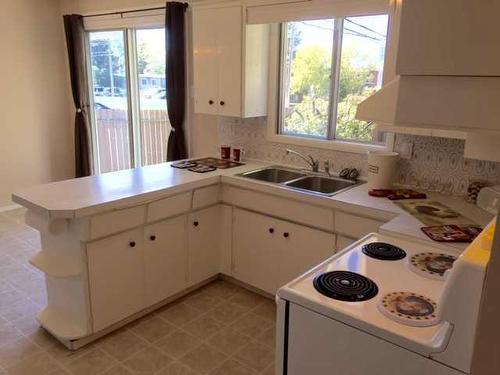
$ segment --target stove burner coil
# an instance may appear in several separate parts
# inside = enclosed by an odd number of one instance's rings
[[[373,281],[366,277],[359,274],[347,271],[334,271],[330,272],[324,273],[314,278],[313,284],[316,290],[320,293],[328,297],[338,300],[350,302],[358,302],[368,300],[376,296],[378,292],[378,287]]]
[[[379,242],[373,242],[368,244],[363,245],[362,250],[363,253],[373,258],[381,260],[386,260],[393,261],[402,259],[406,257],[406,252],[402,249],[396,246],[387,243]]]

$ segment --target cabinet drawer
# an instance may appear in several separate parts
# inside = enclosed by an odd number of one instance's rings
[[[214,185],[195,190],[193,194],[193,200],[192,209],[194,210],[216,204],[220,201],[220,185]]]
[[[148,205],[147,218],[147,222],[151,222],[156,221],[161,219],[178,215],[186,212],[190,210],[191,204],[191,192],[184,193],[165,198],[151,203]]]
[[[332,232],[334,228],[333,222],[333,209],[329,209],[315,206],[305,203],[282,198],[270,195],[232,187],[225,185],[222,191],[222,199],[225,203],[282,218],[295,222],[304,224]]]
[[[102,237],[144,224],[146,208],[144,205],[135,207],[113,211],[91,217],[90,222],[90,238],[93,239]]]
[[[340,211],[335,211],[335,232],[353,238],[358,239],[371,232],[378,232],[379,227],[384,224],[384,221],[381,221],[369,218],[358,216]]]

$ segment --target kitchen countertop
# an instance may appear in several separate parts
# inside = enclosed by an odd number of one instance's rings
[[[362,184],[330,197],[300,192],[275,184],[248,179],[237,175],[241,173],[274,164],[256,161],[249,161],[243,166],[201,174],[171,167],[170,163],[166,163],[75,179],[34,186],[17,192],[13,194],[13,201],[50,219],[70,219],[88,216],[103,212],[144,203],[187,190],[215,184],[222,182],[226,184],[302,201],[315,205],[337,209],[386,222],[378,230],[383,233],[413,238],[424,241],[432,241],[419,229],[425,225],[386,198],[375,198],[367,194],[367,184]],[[429,198],[440,202],[455,210],[483,227],[491,220],[493,216],[475,205],[465,202],[461,197],[452,197],[434,193],[428,193]],[[448,243],[451,247],[462,249],[468,244],[458,243]]]
[[[182,191],[218,183],[222,175],[231,175],[262,167],[263,163],[248,163],[242,166],[224,170],[220,169],[213,172],[203,173],[197,173],[171,167],[169,162],[154,165],[108,173],[92,176],[55,182],[31,187],[15,192],[12,196],[14,202],[44,214],[52,219],[61,218],[75,218],[89,216],[101,212],[125,207],[156,199]]]

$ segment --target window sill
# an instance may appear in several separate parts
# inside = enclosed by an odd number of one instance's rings
[[[325,140],[306,138],[277,134],[268,134],[267,139],[272,142],[308,147],[325,149],[353,153],[364,154],[370,151],[392,151],[393,143],[393,137],[391,134],[387,134],[387,143],[384,145],[378,145],[349,142],[334,140]]]

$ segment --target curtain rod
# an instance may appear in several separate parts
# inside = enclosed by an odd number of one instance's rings
[[[87,15],[82,16],[86,18],[96,17],[114,15],[120,15],[134,13],[147,11],[160,10],[164,10],[167,8],[163,6],[164,7],[157,7],[140,9],[134,10],[122,11],[110,12]],[[188,3],[184,3],[184,7],[186,8],[190,5]]]

